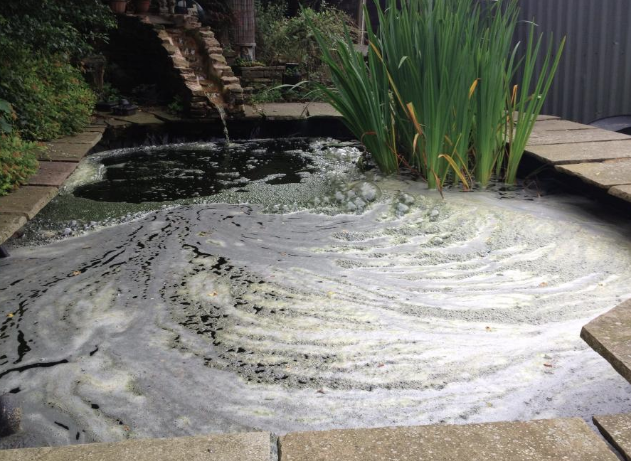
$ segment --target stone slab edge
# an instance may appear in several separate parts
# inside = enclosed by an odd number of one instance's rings
[[[393,427],[366,429],[351,429],[314,432],[291,433],[279,438],[279,461],[451,461],[457,460],[478,461],[498,460],[515,461],[547,460],[552,461],[564,459],[576,461],[614,461],[618,459],[601,438],[580,418],[559,418],[555,419],[459,425],[435,425],[411,427]]]
[[[26,224],[27,220],[23,215],[14,214],[4,214],[0,216],[0,244],[4,243],[4,242],[10,238]]]
[[[167,439],[139,439],[113,443],[100,443],[55,447],[0,450],[0,461],[68,461],[75,460],[110,461],[269,461],[271,451],[270,434],[265,432],[252,432],[248,433],[218,434],[206,436],[183,437]]]
[[[618,316],[622,312],[629,311],[628,317],[631,321],[631,300],[628,300],[593,320],[583,327],[581,331],[580,336],[589,346],[611,364],[616,371],[628,381],[631,382],[631,356],[626,363],[618,357],[618,351],[611,350],[616,342],[609,335],[603,336],[602,328],[608,327],[614,330],[626,331],[629,338],[628,343],[628,347],[631,351],[631,322],[627,325],[619,321]]]
[[[584,182],[600,188],[607,189],[617,186],[626,185],[631,185],[631,176],[627,176],[625,179],[613,180],[607,177],[607,172],[604,168],[616,165],[617,160],[608,160],[601,162],[591,162],[560,165],[555,165],[555,169],[561,173],[576,177],[580,179]],[[600,181],[596,176],[602,173],[605,173]],[[623,159],[623,161],[631,161],[631,159]]]
[[[631,447],[629,444],[629,436],[625,439],[617,437],[614,431],[617,429],[613,426],[626,423],[627,427],[621,428],[631,436],[628,425],[631,423],[631,414],[620,414],[618,415],[608,415],[594,416],[592,420],[594,424],[598,429],[602,435],[627,461],[631,461]]]
[[[631,185],[621,185],[619,186],[615,186],[610,188],[608,192],[611,195],[631,203]]]

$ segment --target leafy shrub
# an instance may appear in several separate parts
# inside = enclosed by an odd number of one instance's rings
[[[269,64],[280,62],[294,62],[300,64],[300,69],[307,79],[321,82],[328,81],[329,76],[327,67],[322,61],[317,39],[308,24],[306,17],[310,18],[314,28],[321,32],[321,38],[329,46],[345,37],[345,28],[349,29],[354,37],[355,32],[352,21],[347,14],[333,7],[327,6],[318,11],[307,7],[301,15],[289,19],[284,16],[287,6],[286,2],[277,2],[264,5],[259,0],[256,4],[257,57]]]
[[[24,184],[27,180],[37,169],[38,165],[37,158],[38,154],[42,149],[37,143],[23,140],[14,134],[10,135],[0,134],[0,196],[5,195],[19,185]]]
[[[107,41],[107,31],[115,27],[115,18],[108,6],[100,0],[18,0],[1,0],[0,6],[0,54],[7,46],[18,44],[22,48],[48,55],[64,54],[71,59],[78,59],[90,53],[95,45]]]
[[[13,104],[16,114],[15,126],[25,139],[49,140],[60,136],[72,134],[80,130],[89,120],[95,101],[95,96],[82,77],[80,71],[64,61],[62,56],[35,55],[23,50],[12,50],[11,59],[4,62],[0,69],[0,97]]]

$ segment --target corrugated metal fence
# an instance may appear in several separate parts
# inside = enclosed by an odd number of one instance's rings
[[[522,20],[534,20],[538,25],[538,32],[553,33],[556,41],[563,36],[567,36],[566,48],[553,86],[542,112],[585,123],[604,117],[631,113],[631,0],[520,0]],[[525,40],[528,29],[527,23],[518,25],[517,40]]]

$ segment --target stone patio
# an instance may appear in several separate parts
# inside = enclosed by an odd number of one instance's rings
[[[155,439],[133,440],[117,443],[101,443],[78,445],[54,448],[47,448],[4,450],[0,450],[0,461],[162,461],[270,461],[270,434],[265,432],[259,432],[175,438],[171,439]]]
[[[479,461],[499,460],[508,461],[556,461],[561,460],[584,461],[617,461],[616,457],[607,446],[587,425],[583,420],[573,418],[519,422],[505,422],[456,426],[443,425],[316,432],[292,433],[280,438],[279,445],[280,461],[452,461],[456,460]]]

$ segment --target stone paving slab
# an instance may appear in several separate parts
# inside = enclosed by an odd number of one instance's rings
[[[631,185],[624,185],[620,186],[616,186],[609,189],[608,193],[614,196],[626,201],[631,202]]]
[[[112,119],[117,120],[123,122],[142,125],[161,125],[165,122],[151,113],[138,111],[136,114],[128,116],[115,116],[107,120],[107,123],[110,124]]]
[[[541,132],[552,131],[579,130],[592,130],[598,128],[588,125],[586,125],[566,120],[558,119],[543,119],[536,122],[534,126],[533,131]]]
[[[624,456],[626,460],[631,461],[631,414],[619,414],[613,415],[594,416],[593,420],[603,436]]]
[[[0,215],[4,214],[21,215],[31,220],[57,193],[57,188],[53,187],[23,186],[9,194],[0,198]]]
[[[593,320],[583,327],[581,333],[581,338],[593,349],[607,360],[614,368],[619,373],[631,383],[631,299],[623,303]]]
[[[91,145],[55,142],[46,143],[46,150],[39,156],[41,160],[75,162],[79,162],[87,153],[91,149]]]
[[[587,163],[564,165],[555,166],[557,170],[563,173],[576,176],[588,183],[598,187],[607,189],[613,186],[631,184],[631,159],[618,159],[597,163]]]
[[[96,131],[86,131],[88,132],[83,132],[74,136],[70,136],[57,139],[53,142],[56,144],[85,144],[89,146],[89,148],[93,147],[101,140],[102,136],[102,132]]]
[[[564,164],[595,162],[623,158],[631,158],[631,138],[628,139],[612,141],[576,143],[557,145],[530,145],[526,147],[526,151],[536,158],[543,162],[557,165]]]
[[[13,234],[22,228],[26,224],[27,220],[25,216],[14,214],[0,214],[0,244],[1,244],[13,236]]]
[[[545,131],[533,130],[532,134],[528,142],[528,146],[548,145],[559,144],[567,144],[591,142],[597,142],[623,140],[627,140],[631,141],[631,136],[615,132],[597,128],[591,129],[576,129],[557,131]]]
[[[518,422],[506,422],[457,426],[451,425],[442,425],[314,432],[292,433],[280,438],[280,461],[486,461],[492,460],[513,461],[557,461],[561,460],[584,461],[614,461],[618,459],[599,436],[590,429],[582,419],[572,418]]]
[[[259,433],[248,433],[187,437],[168,439],[143,439],[133,440],[117,443],[104,443],[77,445],[63,447],[7,450],[0,450],[0,461],[270,461],[270,433]]]
[[[79,163],[71,162],[51,162],[41,161],[39,164],[39,169],[37,173],[29,179],[28,184],[34,186],[51,186],[60,187],[64,182],[77,167]]]

